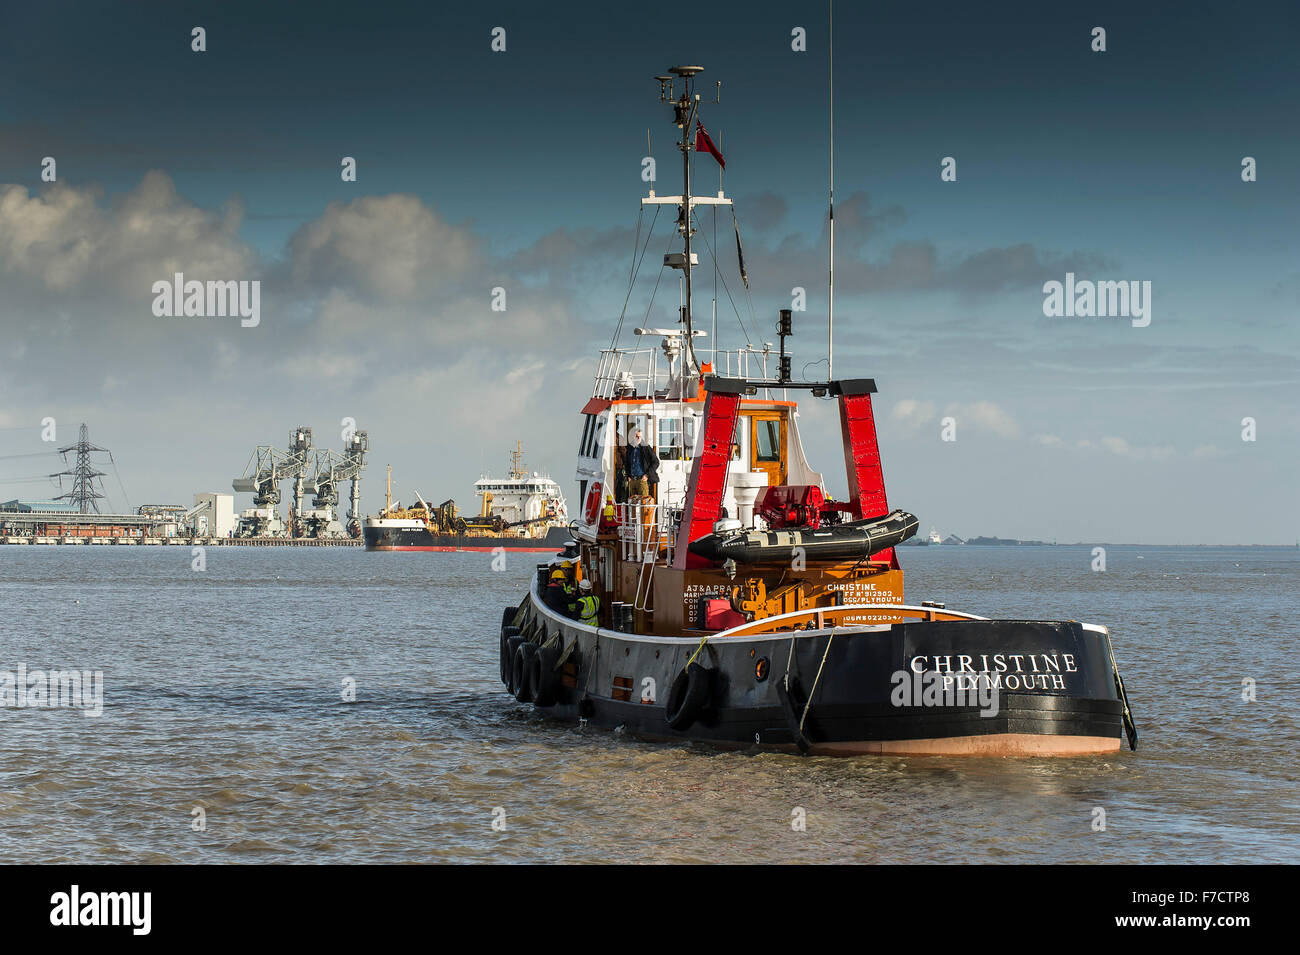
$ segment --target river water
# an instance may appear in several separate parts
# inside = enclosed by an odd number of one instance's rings
[[[1077,619],[1110,625],[1141,735],[1139,751],[1077,759],[809,758],[646,743],[609,731],[549,724],[506,695],[497,676],[497,633],[503,605],[518,602],[538,557],[518,554],[494,572],[491,554],[375,554],[343,548],[209,548],[204,571],[194,570],[189,548],[0,547],[0,671],[74,669],[103,672],[103,712],[98,718],[61,708],[0,707],[7,756],[0,771],[0,860],[7,862],[1065,862],[1300,862],[1297,622],[1300,618],[1300,549],[1110,547],[1105,572],[1093,572],[1090,547],[947,547],[901,548],[910,603],[931,598],[979,615]],[[1255,702],[1242,701],[1245,679],[1254,680]]]

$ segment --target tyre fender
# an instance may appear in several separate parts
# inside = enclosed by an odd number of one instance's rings
[[[518,649],[525,641],[523,637],[519,635],[507,636],[505,643],[505,653],[508,663],[505,667],[506,686],[509,693],[514,696],[518,689],[515,665],[515,659]]]
[[[533,656],[530,673],[534,704],[538,706],[551,706],[559,700],[563,686],[561,673],[555,669],[560,654],[558,649],[551,647],[540,647]]]
[[[697,663],[691,663],[687,668],[680,672],[673,682],[666,701],[665,710],[666,719],[671,728],[678,731],[684,731],[694,724],[710,701],[712,693],[712,683],[713,671],[704,667]]]
[[[513,674],[515,698],[518,702],[525,703],[532,702],[533,696],[531,683],[528,678],[531,660],[537,649],[537,645],[527,642],[521,642],[516,650],[514,658]]]
[[[506,626],[502,630],[499,643],[500,671],[500,676],[502,683],[508,686],[510,681],[510,672],[512,665],[513,656],[508,642],[510,637],[518,636],[520,632],[518,627]]]

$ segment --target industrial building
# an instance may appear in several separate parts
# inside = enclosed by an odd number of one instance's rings
[[[238,525],[234,510],[234,496],[230,494],[211,492],[203,492],[194,494],[194,507],[190,522],[196,536],[226,538],[232,536]]]
[[[234,480],[233,491],[253,492],[253,506],[236,515],[235,494],[211,491],[195,493],[192,507],[175,504],[145,504],[130,514],[101,514],[103,471],[97,469],[92,455],[107,455],[111,463],[111,452],[90,443],[86,424],[81,425],[77,443],[59,449],[67,468],[49,477],[71,480],[71,491],[49,500],[11,500],[0,504],[0,544],[162,544],[178,543],[227,544],[361,544],[360,479],[368,449],[367,432],[345,433],[343,453],[313,447],[311,428],[301,427],[292,431],[288,451],[266,446],[256,448],[244,475]],[[281,483],[292,480],[292,501],[285,520],[276,509],[281,499]],[[351,483],[346,524],[339,514],[339,485],[346,481]]]

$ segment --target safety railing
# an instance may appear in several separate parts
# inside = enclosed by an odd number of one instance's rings
[[[721,350],[713,354],[714,369],[717,374],[728,377],[767,379],[768,375],[768,363],[773,354],[770,347],[762,348],[749,346],[739,349]]]
[[[641,563],[657,563],[672,564],[675,541],[675,530],[669,518],[670,508],[654,503],[647,498],[644,502],[628,502],[615,505],[615,518],[621,558],[626,561]]]
[[[676,367],[665,358],[661,348],[639,348],[635,349],[609,348],[601,351],[593,386],[593,397],[609,399],[635,396],[652,397],[663,394],[671,387],[670,375],[680,372],[680,361]],[[742,378],[758,381],[769,381],[776,370],[776,354],[768,344],[763,347],[748,346],[736,349],[709,351],[697,346],[695,354],[698,361],[712,365],[714,374],[725,377]]]
[[[653,396],[658,388],[658,349],[651,348],[635,349],[614,349],[602,349],[593,386],[593,397],[609,399],[636,395]]]

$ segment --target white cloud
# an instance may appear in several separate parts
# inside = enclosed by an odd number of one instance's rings
[[[890,413],[892,419],[908,430],[916,431],[929,424],[937,422],[935,406],[929,402],[910,399],[902,399],[895,403]]]
[[[1020,431],[1019,425],[1006,411],[993,402],[981,401],[969,404],[951,404],[946,408],[947,412],[956,418],[958,427],[971,427],[978,431],[984,431],[1008,438],[1016,437]]]
[[[478,239],[466,228],[451,224],[411,194],[360,197],[347,203],[330,203],[320,217],[300,228],[289,241],[294,280],[328,287],[347,285],[384,300],[411,300],[433,287],[455,283],[484,264]],[[482,297],[486,302],[491,287],[484,283]]]
[[[1103,436],[1100,440],[1101,447],[1119,456],[1140,460],[1160,460],[1170,457],[1175,453],[1172,446],[1133,446],[1125,439],[1114,436]]]
[[[170,177],[159,171],[150,171],[135,188],[110,204],[103,204],[101,191],[95,187],[55,184],[35,196],[19,185],[0,185],[0,272],[35,279],[49,291],[68,292],[87,284],[148,301],[151,283],[181,271],[196,279],[252,277],[257,257],[238,235],[243,215],[242,204],[232,201],[219,212],[205,211],[178,194]]]

